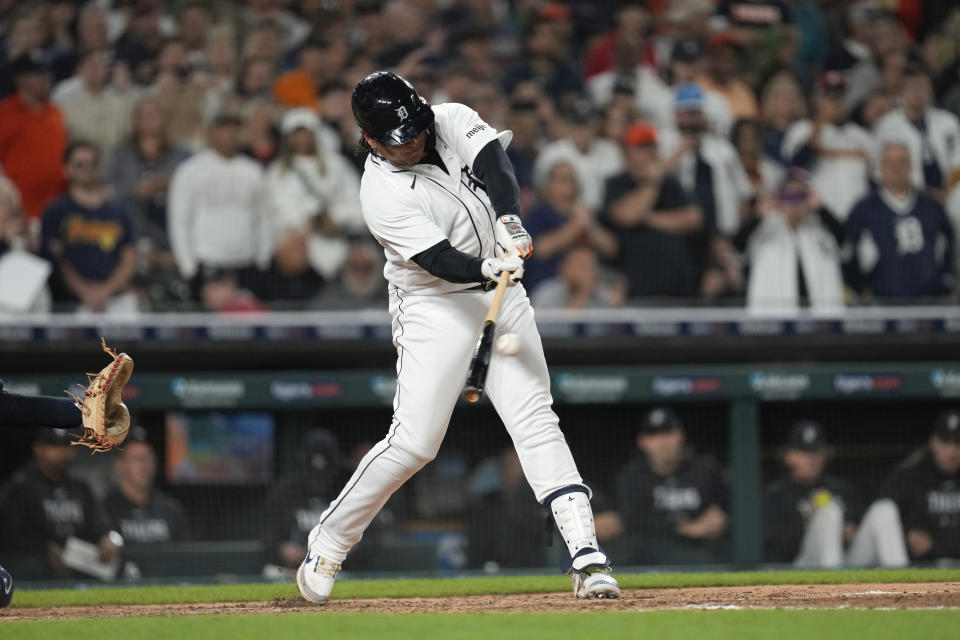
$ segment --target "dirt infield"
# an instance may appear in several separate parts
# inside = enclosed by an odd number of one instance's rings
[[[215,614],[224,615],[259,613],[336,612],[370,611],[400,613],[442,612],[446,613],[568,611],[603,609],[618,610],[639,610],[814,608],[820,609],[861,608],[913,609],[918,608],[960,608],[960,582],[934,583],[764,586],[626,590],[620,600],[602,601],[577,601],[568,593],[446,597],[440,598],[392,598],[335,600],[325,605],[311,605],[296,599],[263,602],[34,608],[16,608],[0,611],[0,622],[8,620]]]

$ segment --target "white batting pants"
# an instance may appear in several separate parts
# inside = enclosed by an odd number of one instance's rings
[[[859,567],[867,566],[900,567],[907,566],[909,559],[906,548],[903,529],[898,508],[891,499],[882,499],[874,502],[868,509],[863,518],[847,553],[847,565]]]
[[[797,567],[837,568],[843,564],[843,539],[844,517],[842,510],[834,500],[827,504],[817,509],[807,525],[799,553],[794,562]]]
[[[334,562],[342,562],[386,501],[405,481],[437,455],[455,405],[463,388],[469,363],[494,292],[476,291],[434,295],[414,295],[391,290],[390,309],[393,320],[393,340],[397,350],[397,385],[392,423],[385,438],[371,449],[335,501],[326,510],[308,538],[311,550]],[[507,290],[496,326],[498,336],[508,331],[521,335],[522,349],[514,358],[493,352],[485,390],[514,443],[527,481],[541,503],[552,492],[567,486],[583,484],[552,407],[548,371],[533,311],[521,284]]]

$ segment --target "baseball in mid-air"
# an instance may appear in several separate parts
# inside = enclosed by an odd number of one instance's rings
[[[520,352],[522,343],[519,335],[515,333],[506,333],[496,338],[495,347],[498,352],[507,356],[515,356]]]

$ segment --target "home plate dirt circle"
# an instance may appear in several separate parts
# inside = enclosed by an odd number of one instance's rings
[[[638,611],[673,610],[757,609],[789,608],[794,609],[921,609],[960,608],[960,582],[932,583],[813,585],[795,585],[625,590],[620,600],[576,601],[570,593],[497,595],[426,598],[388,598],[335,600],[323,605],[312,605],[298,599],[281,599],[263,602],[142,605],[77,606],[41,608],[14,608],[0,611],[0,625],[6,620],[183,615],[227,615],[265,613],[340,612],[439,613],[611,610]]]

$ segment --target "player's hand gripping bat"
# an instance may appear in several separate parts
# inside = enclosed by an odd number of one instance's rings
[[[503,299],[505,293],[510,281],[511,273],[505,270],[500,274],[492,301],[484,322],[479,340],[472,356],[464,391],[464,398],[471,403],[478,403],[483,396],[483,391],[491,358],[496,322]]]

